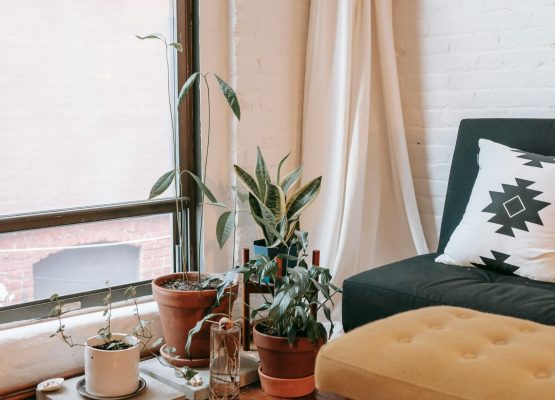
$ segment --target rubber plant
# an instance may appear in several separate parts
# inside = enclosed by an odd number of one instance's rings
[[[167,92],[173,143],[173,168],[161,174],[150,190],[149,199],[157,198],[173,184],[176,214],[184,208],[183,179],[187,177],[195,182],[201,193],[199,204],[200,214],[199,226],[202,233],[203,228],[205,204],[225,208],[216,198],[206,183],[211,139],[211,96],[209,79],[215,79],[220,90],[235,117],[240,120],[240,106],[235,91],[219,76],[210,72],[205,73],[195,72],[190,75],[178,93],[176,104],[172,101],[172,86],[170,76],[170,54],[175,51],[182,52],[182,46],[175,42],[168,42],[163,35],[156,33],[136,38],[143,40],[155,40],[163,44],[167,76]],[[207,326],[195,331],[194,337],[189,334],[192,328],[212,311],[223,312],[231,309],[232,303],[237,296],[238,286],[235,281],[228,281],[219,276],[204,274],[200,272],[187,272],[186,259],[186,233],[180,218],[177,218],[177,226],[182,272],[161,276],[152,281],[153,293],[159,309],[166,344],[161,349],[161,355],[174,366],[189,366],[194,367],[207,366],[209,362],[209,353],[210,333]],[[199,82],[204,84],[206,90],[207,124],[200,132],[206,139],[205,155],[200,175],[188,170],[181,170],[177,157],[178,151],[178,134],[175,111],[192,89]],[[201,252],[201,242],[199,239],[197,251],[199,260]]]

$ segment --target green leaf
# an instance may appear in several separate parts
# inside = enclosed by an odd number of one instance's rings
[[[314,201],[318,194],[320,189],[322,176],[321,176],[311,181],[296,191],[288,202],[287,207],[287,216],[289,220],[291,220],[299,217],[304,209]]]
[[[169,43],[168,46],[173,47],[178,51],[181,52],[183,51],[183,49],[182,45],[178,42],[171,42],[173,43]]]
[[[59,295],[57,294],[52,294],[49,299],[49,300],[53,302],[53,301],[57,301],[59,297]]]
[[[251,214],[257,224],[261,229],[267,245],[271,244],[270,240],[274,241],[271,233],[266,229],[266,225],[263,220],[262,212],[260,202],[253,194],[249,192],[248,198],[249,202],[249,206],[251,211]]]
[[[277,171],[277,176],[276,180],[277,184],[280,184],[281,170],[282,167],[285,162],[289,156],[290,155],[290,151],[285,157],[283,157],[279,163]]]
[[[188,336],[186,344],[185,349],[186,354],[190,357],[190,349],[192,342],[193,336],[199,332],[202,328],[202,326],[212,318],[216,316],[227,316],[226,314],[220,313],[210,313],[205,316],[199,321],[196,324],[188,333]]]
[[[267,246],[271,245],[274,241],[275,233],[278,233],[275,227],[277,223],[275,218],[273,212],[267,208],[265,204],[253,196],[252,195],[249,199],[253,216],[258,223],[262,225],[263,229],[263,233],[265,233],[265,237],[267,240]]]
[[[222,249],[224,245],[229,238],[233,230],[235,222],[234,213],[233,211],[227,211],[222,213],[219,218],[217,222],[216,229],[216,236],[219,245]]]
[[[162,41],[165,43],[166,43],[166,39],[165,38],[162,34],[158,33],[153,33],[145,36],[135,35],[135,37],[141,40],[152,39],[157,39]]]
[[[178,100],[178,105],[180,105],[184,99],[186,95],[194,84],[197,79],[200,73],[196,72],[190,76],[182,87],[179,93]]]
[[[258,184],[259,191],[259,195],[260,199],[265,199],[266,194],[267,190],[267,186],[270,182],[270,178],[266,164],[262,154],[259,147],[257,145],[257,158],[255,170],[255,173]]]
[[[288,330],[288,334],[287,336],[288,342],[291,348],[296,342],[297,338],[297,333],[295,327],[291,325],[289,325]]]
[[[257,198],[260,199],[260,192],[256,180],[247,172],[238,165],[234,165],[234,170],[241,183],[242,183],[249,192]]]
[[[163,174],[155,183],[151,189],[148,200],[155,198],[164,192],[171,184],[175,176],[175,170],[171,170]]]
[[[273,213],[276,220],[278,220],[286,216],[286,210],[285,195],[281,187],[275,185],[267,181],[267,188],[266,199],[265,204],[268,208]]]
[[[302,169],[302,165],[301,165],[286,176],[280,184],[281,187],[286,194],[293,185],[298,181],[301,175]]]
[[[221,90],[223,94],[231,108],[236,117],[240,120],[240,106],[235,92],[226,82],[221,79],[218,75],[214,74],[219,84]]]
[[[184,172],[188,173],[194,180],[203,193],[207,196],[210,201],[214,203],[219,203],[216,198],[210,190],[202,181],[197,175],[190,171],[186,170]]]

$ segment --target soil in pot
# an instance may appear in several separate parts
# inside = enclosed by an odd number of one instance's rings
[[[314,371],[317,352],[324,343],[321,339],[317,345],[312,344],[306,337],[301,337],[293,347],[289,345],[287,338],[272,336],[265,333],[265,326],[261,324],[256,324],[253,333],[254,342],[260,355],[261,370],[265,375],[276,378],[285,379],[295,379],[304,378],[313,375]]]
[[[206,315],[208,309],[214,304],[217,292],[215,288],[202,289],[202,284],[198,284],[198,273],[194,272],[187,273],[189,283],[183,280],[183,273],[177,273],[159,277],[152,282],[152,286],[154,298],[158,304],[164,338],[166,343],[161,350],[161,355],[174,366],[185,366],[197,367],[208,366],[210,357],[210,324],[204,324],[203,328],[192,338],[191,351],[189,357],[185,351],[185,345],[187,341],[188,332]],[[229,302],[233,303],[238,294],[238,285],[236,284],[228,289],[233,295],[224,295],[221,300],[220,305],[209,311],[213,313],[227,313],[230,307]],[[169,354],[165,349],[174,348],[176,352]],[[201,280],[208,279],[209,275],[201,274]]]

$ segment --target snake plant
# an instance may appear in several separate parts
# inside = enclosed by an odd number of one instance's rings
[[[238,165],[234,165],[236,176],[248,192],[248,202],[253,219],[262,231],[267,247],[275,247],[281,244],[289,247],[298,225],[299,219],[302,213],[316,198],[320,189],[322,176],[317,177],[296,190],[292,189],[301,177],[302,165],[296,168],[282,178],[281,170],[289,154],[282,158],[278,166],[276,180],[272,182],[265,160],[259,148],[257,146],[257,158],[254,175],[250,174]]]

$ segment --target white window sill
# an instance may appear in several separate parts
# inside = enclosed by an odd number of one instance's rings
[[[82,372],[84,362],[83,357],[83,350],[81,346],[71,348],[58,337],[49,338],[58,328],[58,320],[50,320],[15,326],[0,331],[0,396],[34,385],[43,380],[53,377],[74,375]],[[68,334],[72,335],[74,343],[83,343],[86,338],[94,335],[105,323],[102,307],[96,309],[78,312],[63,319]],[[134,306],[127,304],[112,310],[112,332],[130,332],[137,323]],[[142,320],[151,321],[151,326],[154,339],[162,337],[161,327],[156,303],[151,300],[138,305]]]

